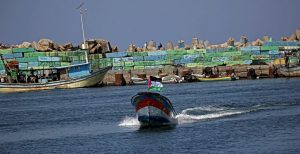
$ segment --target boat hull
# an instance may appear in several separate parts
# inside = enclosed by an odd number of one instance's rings
[[[173,117],[168,115],[159,109],[155,107],[151,106],[146,106],[138,111],[137,113],[138,117],[138,121],[139,121],[142,128],[153,127],[157,127],[168,126],[172,127],[176,126],[178,122],[176,118]]]
[[[224,77],[210,78],[206,78],[202,77],[204,78],[201,77],[196,79],[200,80],[198,81],[204,82],[219,81],[233,81],[237,79],[230,77]]]
[[[279,69],[280,74],[284,75],[282,76],[291,77],[300,77],[300,66],[295,66],[297,67],[293,67],[289,68],[285,67]]]
[[[181,82],[182,78],[181,80],[179,76],[171,75],[170,75],[168,76],[162,77],[162,83],[176,83]]]
[[[136,77],[132,77],[131,80],[134,85],[147,85],[148,82],[147,79],[144,79]]]
[[[102,69],[87,76],[82,77],[78,78],[60,81],[51,82],[47,83],[34,83],[30,84],[14,83],[1,83],[0,86],[0,92],[23,92],[41,90],[48,90],[58,88],[64,89],[79,88],[89,87],[94,86],[102,81],[105,75],[111,67],[107,67]]]
[[[178,120],[174,117],[176,117],[176,113],[168,99],[165,97],[156,93],[152,93],[148,92],[148,93],[134,95],[132,99],[132,104],[135,106],[137,115],[141,128],[158,127],[174,127],[178,124]]]

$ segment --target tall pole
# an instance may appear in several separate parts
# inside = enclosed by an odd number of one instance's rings
[[[83,11],[81,7],[80,6],[80,10],[81,24],[82,32],[84,44],[85,44],[86,40],[85,37],[84,27],[83,22],[83,17],[84,9]]]
[[[86,42],[84,29],[83,18],[84,12],[86,12],[86,9],[84,9],[81,7],[85,4],[83,3],[82,3],[75,9],[79,9],[80,14],[81,24],[82,33],[83,41],[84,41],[83,44],[84,50],[86,47]]]

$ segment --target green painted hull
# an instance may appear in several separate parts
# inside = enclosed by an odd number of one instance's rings
[[[202,78],[197,78],[199,81],[204,82],[220,81],[231,81],[234,80],[230,77],[224,77],[210,78],[204,78],[200,77]]]

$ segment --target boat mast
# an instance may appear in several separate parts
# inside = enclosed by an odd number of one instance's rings
[[[86,48],[86,41],[84,27],[83,21],[83,17],[84,13],[88,10],[87,9],[83,9],[82,7],[84,4],[84,2],[82,3],[75,9],[79,10],[80,14],[81,24],[82,33],[83,41],[83,46],[85,50]]]
[[[82,3],[75,9],[79,10],[80,14],[81,24],[82,33],[83,41],[83,47],[81,48],[86,49],[87,49],[86,44],[85,32],[84,30],[83,17],[84,13],[88,10],[87,9],[83,9],[84,2]],[[86,63],[88,63],[88,59],[87,52],[85,52],[85,55]]]

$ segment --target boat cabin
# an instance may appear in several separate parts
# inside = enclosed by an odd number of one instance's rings
[[[90,73],[90,64],[88,63],[82,63],[84,64],[79,64],[73,65],[62,67],[56,67],[57,71],[60,76],[61,81],[62,80],[65,80],[71,78],[77,78],[91,74]]]

